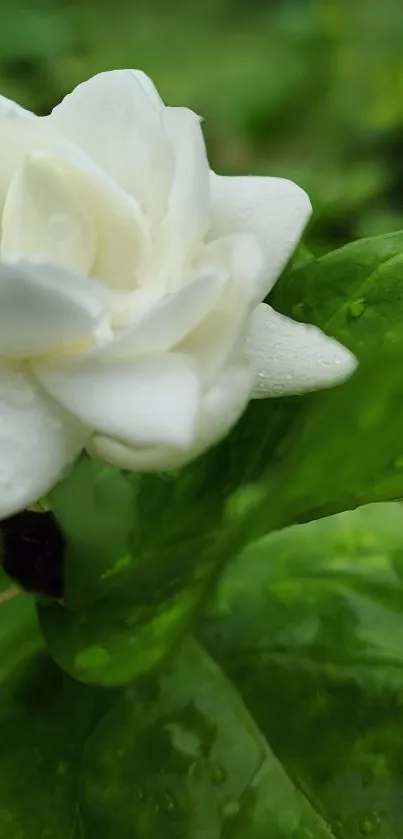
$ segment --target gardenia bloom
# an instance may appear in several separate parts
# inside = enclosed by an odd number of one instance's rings
[[[44,495],[82,450],[128,470],[165,470],[180,466],[220,439],[234,424],[251,398],[296,393],[338,382],[354,368],[354,359],[345,349],[313,327],[295,323],[262,304],[297,243],[310,213],[309,199],[301,189],[286,180],[262,177],[220,177],[209,170],[199,117],[189,109],[165,107],[151,81],[140,71],[120,70],[99,75],[78,86],[48,117],[39,118],[6,99],[0,99],[0,197],[2,221],[0,276],[0,518],[11,514]]]

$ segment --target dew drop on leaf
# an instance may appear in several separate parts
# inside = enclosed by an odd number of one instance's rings
[[[337,839],[342,839],[343,835],[343,830],[344,826],[342,821],[338,818],[332,825],[332,829],[334,834]]]
[[[240,805],[238,801],[232,800],[234,801],[230,801],[224,806],[223,811],[224,816],[228,818],[234,817],[239,813],[240,809]]]
[[[171,794],[164,792],[159,796],[159,808],[167,812],[172,812],[175,808],[176,804]]]
[[[362,315],[365,310],[365,300],[361,298],[351,302],[348,309],[349,313],[352,318],[358,318]]]
[[[370,786],[373,781],[373,774],[370,772],[368,772],[363,775],[362,779],[362,783],[363,787],[367,787]],[[403,461],[401,465],[403,466]]]
[[[227,774],[226,770],[222,767],[218,765],[212,767],[211,772],[211,779],[214,784],[220,784],[224,783],[227,778]]]
[[[379,830],[381,825],[381,821],[379,816],[376,812],[372,812],[365,816],[363,820],[360,822],[359,827],[362,836],[375,836]]]
[[[138,787],[136,791],[136,796],[139,801],[144,801],[146,797],[145,791],[143,787]]]

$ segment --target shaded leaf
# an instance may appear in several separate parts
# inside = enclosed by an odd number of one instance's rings
[[[315,324],[344,344],[356,354],[359,359],[365,358],[372,349],[400,337],[403,312],[403,231],[359,240],[316,260],[302,262],[293,270],[286,272],[274,289],[272,302],[275,308],[295,319]]]
[[[76,839],[77,807],[81,764],[86,737],[92,722],[97,694],[72,680],[54,665],[52,661],[42,652],[43,642],[36,623],[33,599],[27,595],[5,588],[0,595],[0,675],[1,691],[0,724],[1,757],[0,764],[0,835],[12,839]]]
[[[54,488],[47,499],[67,543],[64,565],[63,595],[66,606],[73,609],[83,606],[108,593],[116,587],[124,585],[132,562],[131,547],[137,522],[136,499],[136,483],[118,470],[100,462],[83,459],[75,467],[68,477]]]
[[[209,839],[237,839],[242,837],[280,839],[330,839],[331,833],[303,796],[298,792],[261,736],[236,693],[217,667],[195,643],[188,641],[166,675],[146,681],[135,690],[128,690],[124,699],[107,714],[91,738],[86,753],[83,778],[82,813],[87,839],[117,835],[121,839],[155,839],[194,839],[205,836]]]
[[[397,839],[403,832],[403,748],[401,736],[403,725],[403,511],[401,505],[375,506],[275,534],[250,547],[226,573],[202,632],[204,641],[240,691],[247,706],[285,768],[327,820],[336,837],[347,839],[376,835],[383,839]]]

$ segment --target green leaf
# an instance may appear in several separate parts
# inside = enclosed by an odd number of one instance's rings
[[[1,662],[0,675],[0,684],[4,684],[13,672],[19,669],[29,657],[43,647],[43,642],[38,632],[35,615],[34,603],[31,597],[21,592],[11,582],[4,572],[0,569],[0,658]]]
[[[371,350],[400,337],[403,309],[403,231],[357,241],[316,260],[303,262],[293,270],[287,272],[275,287],[270,301],[275,308],[295,319],[315,324],[350,348],[360,359],[366,357]]]
[[[42,651],[43,642],[36,623],[33,599],[4,583],[4,588],[0,595],[0,683],[1,687],[0,726],[1,757],[0,764],[0,835],[14,839],[76,839],[77,799],[83,750],[94,712],[96,693],[72,680],[56,667]]]
[[[354,243],[317,260],[299,254],[275,287],[270,302],[280,311],[298,320],[314,323],[350,347],[360,360],[362,367],[350,382],[331,391],[290,398],[252,403],[227,440],[213,454],[217,460],[217,481],[225,475],[227,496],[238,490],[241,496],[246,482],[248,497],[250,487],[268,479],[275,496],[267,528],[278,523],[278,502],[284,505],[283,523],[312,518],[377,500],[392,500],[403,496],[403,475],[400,469],[401,448],[397,445],[396,434],[402,409],[398,378],[401,361],[401,327],[403,307],[403,233],[399,232]],[[322,486],[312,487],[301,507],[287,510],[289,502],[284,491],[277,493],[276,476],[284,474],[288,485],[301,483],[298,477],[302,458],[310,471],[319,473],[323,461]],[[397,364],[396,381],[392,384],[390,367]],[[302,441],[308,425],[313,429],[308,441]],[[337,482],[327,480],[331,469]],[[361,431],[360,424],[373,427]],[[395,416],[390,406],[391,399],[394,403]]]
[[[311,803],[326,819],[335,836],[346,839],[372,835],[384,839],[396,839],[403,834],[403,747],[401,733],[403,726],[403,508],[398,504],[373,506],[271,535],[250,547],[226,573],[200,635],[238,689],[252,715],[288,773],[306,793]]]
[[[217,667],[195,643],[188,641],[166,675],[143,682],[137,690],[128,690],[124,698],[106,715],[89,741],[83,771],[81,810],[85,836],[100,839],[114,835],[122,839],[177,839],[220,838],[248,839],[331,839],[331,833],[303,795],[297,790],[261,736],[236,693]]]
[[[362,364],[348,382],[323,394],[312,394],[303,412],[291,420],[291,429],[281,437],[277,452],[277,462],[273,460],[264,478],[267,495],[244,524],[257,534],[267,532],[279,526],[327,515],[373,501],[395,499],[403,496],[403,473],[401,421],[403,414],[403,379],[401,375],[403,360],[402,344],[381,351]],[[265,459],[265,447],[260,455]]]
[[[137,485],[140,533],[130,549],[124,548],[128,561],[119,571],[119,578],[101,579],[104,595],[75,610],[57,603],[39,605],[40,621],[52,656],[70,675],[89,683],[109,685],[123,684],[157,666],[181,639],[223,568],[253,537],[299,520],[314,518],[376,498],[403,496],[403,485],[401,417],[403,413],[403,347],[397,346],[379,353],[371,362],[363,363],[350,382],[325,394],[314,394],[300,417],[293,419],[288,436],[277,426],[280,441],[273,460],[274,432],[272,427],[256,448],[262,463],[263,480],[252,489],[247,483],[225,500],[223,491],[228,479],[223,455],[237,456],[237,469],[244,453],[234,440],[224,446],[214,463],[214,453],[171,481],[156,479],[155,485],[162,490],[144,499],[141,479]],[[74,575],[78,594],[86,578],[93,579],[98,560],[90,549],[87,556],[81,553],[75,563],[68,556],[66,574]],[[77,496],[71,496],[86,522],[86,504],[79,490],[80,471]],[[155,527],[157,504],[161,510],[159,528]],[[123,547],[112,560],[119,563]],[[267,455],[272,458],[270,468],[265,467]],[[224,505],[224,521],[219,520]],[[148,480],[143,487],[152,488]],[[209,473],[211,464],[216,471]],[[98,569],[94,578],[99,581]]]
[[[50,496],[50,504],[68,542],[65,560],[65,596],[63,604],[45,601],[38,604],[40,622],[51,654],[60,666],[76,678],[89,683],[109,685],[123,684],[155,667],[182,637],[200,604],[205,598],[218,561],[216,554],[207,549],[212,541],[211,524],[216,522],[225,499],[219,502],[205,478],[205,466],[193,465],[178,478],[174,476],[130,477],[99,463],[84,460]]]
[[[134,531],[137,524],[136,513],[136,483],[118,470],[97,461],[82,459],[68,477],[54,488],[47,500],[67,541],[67,548],[64,563],[64,602],[68,608],[73,609],[83,606],[125,584],[133,562],[131,551]]]

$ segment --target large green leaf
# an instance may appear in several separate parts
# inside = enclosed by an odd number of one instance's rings
[[[77,796],[80,779],[80,768],[86,736],[91,724],[97,695],[84,686],[75,682],[57,668],[43,652],[43,642],[37,627],[33,599],[8,586],[2,575],[0,599],[0,687],[1,691],[0,714],[0,836],[9,839],[74,839],[80,835],[75,832],[78,817]]]
[[[76,466],[73,473],[55,487],[49,495],[48,502],[67,543],[64,561],[64,603],[70,610],[82,607],[120,587],[124,586],[132,569],[133,559],[131,552],[137,521],[136,499],[137,491],[135,477],[131,480],[118,470],[97,461],[83,459]]]
[[[401,374],[403,355],[401,343],[391,348],[381,350],[361,365],[349,381],[325,394],[313,394],[302,412],[291,420],[289,430],[281,435],[278,447],[261,483],[266,489],[266,493],[257,509],[250,514],[249,528],[263,533],[285,524],[316,518],[378,500],[398,499],[403,495],[403,441],[401,432],[403,411],[403,378]],[[265,444],[259,452],[264,461],[272,439],[269,435]],[[279,421],[287,419],[279,407]]]
[[[102,463],[85,467],[84,484],[89,474],[88,494],[81,491],[83,476],[80,467],[68,480],[69,493],[59,490],[69,502],[58,507],[58,518],[63,528],[68,518],[71,550],[66,557],[66,579],[71,581],[68,590],[93,594],[80,608],[70,608],[70,602],[40,605],[40,621],[53,657],[68,673],[86,682],[109,685],[125,683],[155,667],[183,636],[226,562],[230,561],[254,535],[273,530],[289,523],[356,506],[360,502],[403,495],[403,483],[401,418],[403,414],[403,349],[400,344],[384,350],[362,365],[349,382],[324,394],[314,394],[300,414],[291,418],[287,435],[281,425],[284,415],[280,406],[273,409],[274,425],[269,427],[257,446],[257,435],[242,448],[242,438],[235,437],[176,476],[140,479],[135,483],[109,469],[104,479]],[[113,493],[107,491],[108,483],[121,485],[127,507],[112,503],[113,516],[105,516],[105,504],[97,502],[97,481],[105,482],[104,496],[113,502]],[[246,467],[252,452],[261,463],[259,483],[238,474],[241,462]],[[82,551],[80,537],[87,509],[95,546]],[[233,482],[233,473],[227,470],[229,456],[235,465],[241,486]],[[122,534],[114,540],[104,538],[109,527],[111,534],[118,532],[122,514]]]
[[[350,348],[360,358],[365,358],[371,349],[401,336],[403,313],[403,230],[395,233],[359,240],[316,260],[302,261],[292,270],[287,271],[275,287],[272,296],[272,303],[278,310],[296,319],[316,324]]]
[[[0,835],[12,839],[97,839],[104,836],[173,839],[207,836],[211,839],[254,837],[331,839],[324,822],[290,780],[257,729],[236,692],[217,667],[196,643],[189,641],[166,673],[143,681],[138,689],[130,688],[120,694],[81,685],[59,670],[42,651],[30,597],[13,592],[0,603],[0,615],[9,627],[7,641],[1,640],[2,668],[2,699],[0,717],[1,760],[0,765]]]
[[[136,691],[128,690],[125,696],[104,718],[88,743],[83,770],[81,811],[85,838],[98,839],[115,835],[122,839],[198,839],[204,836],[208,839],[301,839],[330,839],[331,833],[303,795],[297,790],[265,742],[236,693],[218,668],[194,642],[188,641],[166,674],[143,683]]]
[[[290,522],[356,506],[361,503],[385,499],[390,500],[403,496],[403,474],[399,466],[402,452],[395,437],[402,411],[399,381],[403,307],[403,231],[356,242],[316,260],[303,252],[298,253],[291,267],[275,286],[270,302],[280,311],[297,319],[314,323],[352,349],[363,366],[350,382],[328,394],[320,393],[299,397],[271,400],[251,405],[228,439],[216,452],[217,460],[227,479],[227,492],[261,479],[268,474],[286,474],[287,483],[298,483],[299,463],[304,460],[311,473],[319,474],[321,461],[324,465],[322,480],[307,496],[300,509],[287,510],[288,502],[285,498],[284,521]],[[330,465],[335,471],[323,492]],[[303,440],[306,427],[313,429],[309,441]],[[395,365],[396,378],[393,384],[391,367]]]
[[[226,573],[201,636],[240,691],[249,710],[290,775],[327,820],[336,837],[351,839],[375,835],[381,839],[398,839],[403,833],[403,511],[401,505],[376,506],[275,534],[250,547]]]
[[[193,465],[179,476],[130,476],[97,462],[84,461],[50,494],[49,502],[68,543],[64,562],[65,596],[63,604],[49,601],[38,604],[40,620],[51,654],[66,671],[84,682],[108,685],[125,683],[156,666],[184,634],[196,609],[206,596],[210,578],[217,564],[217,557],[208,547],[213,538],[212,525],[218,521],[224,500],[218,497],[206,476],[205,462]]]
[[[158,676],[154,674],[119,692],[83,686],[64,674],[43,655],[29,596],[7,596],[0,604],[0,617],[6,607],[9,632],[3,651],[15,649],[4,674],[0,728],[2,746],[0,808],[4,836],[19,839],[99,839],[113,834],[122,839],[174,839],[206,836],[210,839],[356,839],[373,835],[383,839],[400,839],[403,826],[402,749],[403,709],[403,511],[400,505],[367,507],[359,512],[286,530],[250,547],[227,572],[200,633],[216,663],[190,640]]]

